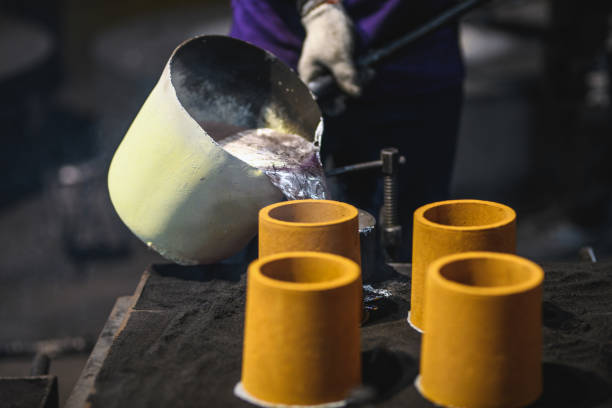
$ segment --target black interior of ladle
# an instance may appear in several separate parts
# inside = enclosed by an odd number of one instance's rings
[[[245,42],[225,36],[202,36],[190,40],[182,44],[175,52],[170,62],[170,70],[171,80],[180,103],[211,137],[217,141],[240,130],[258,128],[271,128],[287,133],[297,134],[313,142],[315,133],[321,120],[321,113],[316,102],[306,86],[291,69],[270,53]]]

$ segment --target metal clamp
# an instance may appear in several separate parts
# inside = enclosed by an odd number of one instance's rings
[[[380,219],[381,230],[380,239],[386,262],[394,261],[398,257],[402,239],[402,228],[399,221],[399,183],[398,179],[399,171],[399,166],[404,164],[406,160],[404,156],[400,156],[398,148],[388,147],[381,150],[379,160],[366,162],[340,167],[326,172],[326,177],[333,177],[357,171],[381,168],[383,179],[383,206],[381,210]]]

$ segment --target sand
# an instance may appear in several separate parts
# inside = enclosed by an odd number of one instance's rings
[[[95,383],[95,391],[89,398],[92,407],[246,407],[251,406],[233,396],[232,389],[240,378],[245,284],[244,266],[228,264],[198,267],[183,267],[172,265],[158,265],[150,268],[150,276],[125,326],[116,339]],[[533,407],[612,407],[612,263],[543,264],[546,272],[543,309],[544,325],[544,395]],[[373,286],[391,290],[394,296],[381,300],[362,331],[363,369],[364,388],[355,392],[353,406],[415,407],[435,407],[416,391],[413,382],[418,372],[420,336],[406,324],[405,317],[409,307],[410,281],[400,274]]]

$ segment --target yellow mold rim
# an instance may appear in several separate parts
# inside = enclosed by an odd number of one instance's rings
[[[248,273],[242,375],[241,382],[235,387],[236,394],[247,401],[263,406],[341,406],[351,390],[361,384],[360,324],[361,306],[360,268],[354,261],[334,254],[310,252],[286,252],[258,259],[249,266]]]
[[[443,201],[427,204],[417,209],[414,214],[411,301],[411,308],[408,318],[410,325],[419,331],[425,330],[424,316],[425,294],[425,274],[428,267],[434,260],[449,254],[471,251],[488,251],[514,253],[516,246],[516,214],[513,209],[503,204],[489,201],[469,199]]]
[[[545,273],[537,264],[515,255],[489,252],[468,252],[443,257],[433,262],[428,269],[425,320],[427,329],[422,339],[420,374],[416,384],[420,391],[427,399],[444,406],[472,408],[505,408],[525,406],[537,399],[542,392],[541,349],[542,342],[541,325],[541,288]]]
[[[310,200],[301,200],[286,201],[269,205],[259,211],[259,256],[261,257],[281,252],[292,251],[311,251],[332,253],[347,257],[359,264],[361,263],[358,224],[358,210],[350,204],[331,200]]]

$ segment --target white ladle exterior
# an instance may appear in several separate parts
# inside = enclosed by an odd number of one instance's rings
[[[260,208],[283,199],[282,194],[261,171],[232,156],[222,149],[180,102],[171,76],[173,59],[180,49],[195,41],[237,42],[242,47],[254,47],[240,41],[222,37],[199,37],[186,42],[175,50],[164,70],[159,81],[145,102],[115,153],[109,169],[108,183],[111,200],[119,216],[134,234],[164,257],[180,264],[212,263],[228,257],[241,250],[256,233],[258,212]],[[264,114],[272,118],[257,118],[264,126],[295,132],[290,122],[285,130],[277,115]],[[318,144],[321,136],[322,124],[319,111],[319,121],[309,139]],[[274,58],[274,69],[279,69],[276,58],[257,49],[267,59]],[[266,108],[261,111],[275,112]],[[201,98],[211,98],[210,94]],[[316,102],[312,101],[317,112]]]

